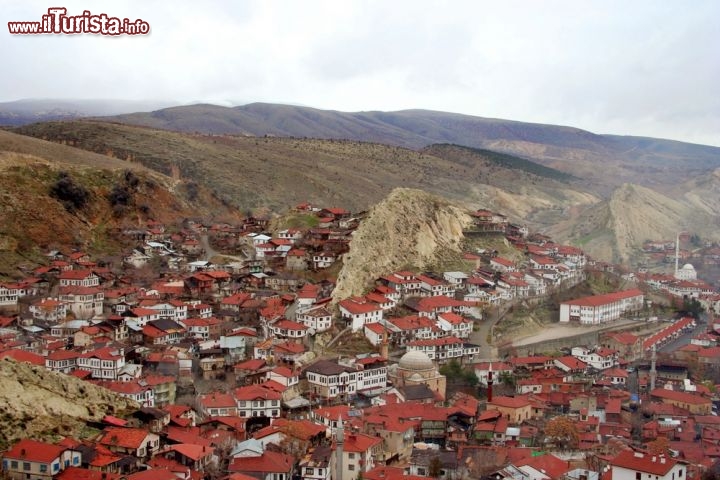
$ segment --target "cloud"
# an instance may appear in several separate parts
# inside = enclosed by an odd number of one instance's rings
[[[564,1],[399,1],[358,0],[330,1],[250,0],[241,2],[105,1],[69,0],[64,4],[73,15],[83,10],[145,20],[151,24],[151,35],[115,38],[90,35],[68,36],[13,36],[4,31],[0,49],[6,70],[0,81],[3,102],[20,98],[115,98],[213,102],[250,101],[286,102],[340,110],[390,110],[408,108],[427,108],[491,117],[571,125],[597,132],[657,136],[720,145],[720,106],[715,84],[720,75],[720,31],[716,25],[720,4],[712,0],[694,2],[691,6],[676,2]],[[38,20],[48,4],[33,0],[9,4],[2,12],[3,21]]]

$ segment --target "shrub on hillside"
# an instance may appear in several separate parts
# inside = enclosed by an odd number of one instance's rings
[[[66,171],[59,172],[57,181],[51,186],[50,195],[62,203],[68,212],[74,212],[83,208],[88,202],[90,197],[90,193],[86,188],[75,181]]]

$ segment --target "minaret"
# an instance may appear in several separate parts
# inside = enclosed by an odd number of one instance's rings
[[[490,361],[489,366],[487,382],[488,386],[487,399],[487,403],[492,402],[493,388],[493,377],[492,364]]]
[[[344,428],[342,420],[341,415],[338,416],[337,428],[335,433],[336,437],[336,467],[334,480],[342,480],[343,472],[343,457],[344,435]]]
[[[380,354],[386,361],[389,360],[389,352],[388,335],[388,331],[387,326],[384,322],[380,322],[383,324],[383,340],[380,347]]]
[[[679,268],[679,232],[676,237],[676,241],[675,262],[675,271],[674,276],[677,280],[678,276]]]
[[[657,374],[656,369],[656,347],[654,344],[652,347],[651,359],[650,380],[650,391],[652,392],[655,388],[656,378]]]

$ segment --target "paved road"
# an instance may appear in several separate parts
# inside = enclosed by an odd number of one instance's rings
[[[665,353],[670,353],[690,343],[692,338],[696,335],[707,332],[708,325],[704,321],[702,316],[699,322],[698,320],[696,327],[672,341],[664,345],[658,349],[658,352]]]
[[[478,329],[472,332],[469,339],[470,343],[476,344],[480,346],[480,351],[478,358],[484,360],[493,360],[497,358],[497,349],[492,343],[488,344],[487,340],[492,332],[494,327],[507,312],[514,303],[510,302],[498,307],[492,307],[483,312],[483,320],[477,321]]]
[[[205,252],[204,261],[210,261],[214,257],[222,257],[241,262],[248,259],[242,257],[223,254],[218,252],[211,247],[208,236],[209,235],[205,234],[200,236],[200,243]],[[245,253],[244,249],[242,253]]]

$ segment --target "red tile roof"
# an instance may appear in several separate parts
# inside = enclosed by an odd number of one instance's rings
[[[32,462],[45,463],[49,463],[58,458],[67,448],[65,447],[38,441],[27,439],[23,439],[18,442],[7,452],[2,456],[6,459],[11,459],[26,460]]]
[[[237,388],[234,392],[234,395],[237,400],[253,400],[257,399],[274,400],[279,400],[282,398],[282,394],[271,388],[269,388],[263,384],[259,384],[257,385],[250,385]]]
[[[294,459],[291,455],[287,455],[282,453],[270,451],[265,451],[262,456],[254,457],[237,457],[232,459],[228,467],[229,472],[240,472],[285,473],[290,472],[294,463]]]
[[[518,462],[515,466],[526,466],[531,467],[547,476],[553,480],[560,478],[571,469],[570,462],[561,459],[551,454],[546,454],[529,458],[522,462]]]
[[[16,361],[30,363],[35,365],[44,366],[45,364],[45,358],[40,355],[34,353],[19,349],[12,349],[0,353],[0,359],[11,358]]]
[[[531,405],[527,397],[515,397],[497,396],[499,397],[494,397],[492,401],[487,404],[501,407],[510,408],[520,408]]]
[[[661,455],[655,455],[647,453],[637,452],[630,450],[623,450],[616,457],[611,460],[610,464],[614,467],[621,467],[631,470],[638,471],[660,476],[667,474],[677,463],[675,459]]]
[[[178,478],[172,471],[163,469],[151,469],[132,474],[127,476],[127,480],[177,480]]]
[[[205,395],[202,395],[199,400],[200,404],[205,408],[229,408],[236,407],[236,402],[232,395],[228,394],[220,393],[214,393],[209,394]]]
[[[690,393],[678,391],[669,390],[662,388],[657,388],[649,393],[653,397],[686,403],[696,405],[710,404],[711,400],[702,396]]]
[[[370,302],[359,302],[352,299],[347,299],[340,302],[339,301],[339,305],[346,310],[352,315],[357,315],[374,312],[381,310],[381,309],[377,304]]]
[[[359,453],[366,452],[376,445],[382,443],[382,438],[374,437],[359,433],[350,433],[346,432],[345,436],[344,451],[349,452],[354,452]]]
[[[57,480],[118,480],[122,478],[120,474],[98,471],[100,470],[92,470],[70,466],[64,469],[61,473],[54,477]]]
[[[564,302],[562,304],[585,306],[599,306],[642,295],[644,294],[638,289],[630,289],[623,291],[615,292],[602,295],[598,295],[586,297]]]
[[[101,444],[109,446],[117,446],[128,449],[136,449],[141,448],[149,434],[147,430],[136,428],[106,427],[100,442]]]

